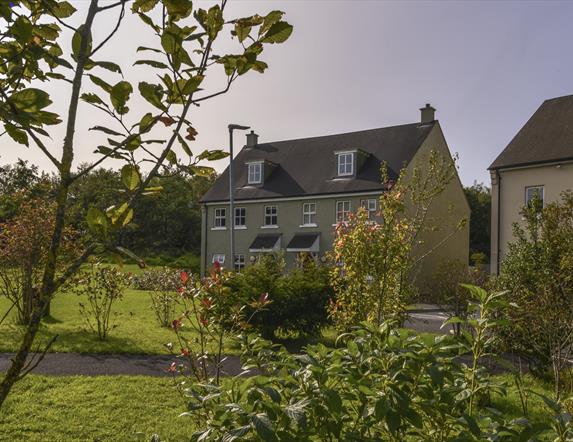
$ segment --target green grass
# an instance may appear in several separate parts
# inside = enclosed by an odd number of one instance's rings
[[[51,317],[43,321],[36,343],[42,347],[56,333],[59,337],[51,348],[51,352],[108,353],[157,354],[166,353],[165,344],[174,340],[175,336],[172,330],[160,326],[155,317],[151,305],[149,294],[145,292],[127,289],[123,299],[117,302],[115,310],[118,314],[116,321],[117,327],[112,330],[107,341],[99,341],[96,334],[87,328],[83,318],[80,314],[78,303],[82,300],[76,295],[61,293],[56,295],[51,306]],[[25,327],[16,325],[8,319],[4,324],[0,325],[0,352],[16,351],[19,341]],[[7,309],[9,305],[5,299],[0,298],[0,318]]]
[[[185,410],[184,401],[173,385],[171,378],[156,378],[139,376],[59,377],[30,376],[18,383],[0,412],[0,441],[39,441],[64,442],[81,441],[124,441],[137,440],[136,433],[143,433],[140,440],[149,441],[152,434],[157,433],[163,440],[174,441],[189,440],[193,431],[193,419],[188,417],[177,417]]]
[[[0,441],[125,441],[136,440],[136,433],[142,433],[141,440],[148,441],[153,433],[159,434],[164,441],[177,441],[188,440],[193,432],[193,418],[177,416],[185,410],[185,402],[175,388],[171,379],[139,376],[112,376],[90,377],[75,376],[63,377],[49,377],[32,375],[17,384],[0,413]],[[508,385],[508,397],[494,396],[492,405],[511,418],[521,416],[522,412],[517,393],[510,376],[500,376]],[[539,398],[532,396],[530,400],[530,419],[535,422],[547,422],[550,416]],[[551,396],[551,387],[526,375],[526,382],[529,388]]]

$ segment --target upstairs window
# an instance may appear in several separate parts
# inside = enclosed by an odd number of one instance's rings
[[[539,199],[541,203],[542,208],[544,204],[544,186],[530,186],[525,188],[525,203],[528,208],[535,199]]]
[[[303,225],[316,225],[316,203],[304,203],[303,206]]]
[[[226,209],[224,208],[217,208],[216,210],[215,208],[214,219],[214,227],[217,228],[225,228],[226,226]]]
[[[349,218],[350,210],[351,210],[350,201],[337,201],[336,204],[336,221],[337,223],[342,222],[347,222]]]
[[[354,153],[350,152],[345,153],[341,153],[337,154],[338,167],[337,168],[338,172],[338,176],[350,176],[354,174]]]
[[[368,213],[368,219],[371,220],[375,220],[376,216],[377,206],[377,200],[375,199],[364,199],[366,200],[361,200],[361,207],[363,207]]]
[[[263,164],[262,162],[258,162],[256,163],[249,163],[248,166],[248,184],[261,184],[262,182],[262,174]]]
[[[246,209],[243,207],[239,207],[235,208],[235,227],[246,227]]]
[[[277,226],[278,224],[278,215],[277,206],[265,206],[264,226]]]

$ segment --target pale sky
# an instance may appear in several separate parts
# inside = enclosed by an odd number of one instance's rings
[[[251,125],[260,136],[260,142],[324,135],[414,122],[419,120],[419,108],[428,102],[434,106],[451,150],[458,153],[460,177],[466,186],[478,181],[489,183],[488,166],[530,116],[545,99],[573,93],[573,2],[482,2],[282,0],[230,0],[227,17],[241,16],[281,9],[294,27],[293,35],[285,44],[268,46],[262,58],[271,65],[265,74],[250,73],[236,82],[230,92],[194,110],[190,118],[200,135],[192,147],[198,152],[206,148],[227,148],[227,124],[232,123]],[[138,18],[128,13],[123,27],[106,49],[97,54],[96,59],[113,61],[121,65],[127,80],[142,81],[156,82],[146,69],[132,66],[138,45],[157,45]],[[98,139],[87,127],[105,122],[99,114],[84,103],[79,110],[81,120],[77,133],[77,162],[90,160]],[[1,140],[0,164],[12,162],[21,156],[49,171],[49,163],[34,149],[15,144],[5,136]],[[62,110],[70,91],[67,84],[61,83],[51,90],[55,110]],[[111,12],[97,21],[93,39],[99,41],[114,25]],[[85,15],[87,1],[71,0],[78,10],[71,23],[78,23]],[[63,133],[62,123],[49,144],[58,157]],[[145,102],[133,98],[131,108],[136,109]],[[244,145],[243,134],[236,137],[236,146]],[[195,5],[208,6],[210,2],[195,1]],[[225,167],[223,162],[216,165],[219,171]],[[118,166],[111,161],[103,165]],[[230,48],[237,42],[224,44]],[[70,41],[71,32],[64,35]]]

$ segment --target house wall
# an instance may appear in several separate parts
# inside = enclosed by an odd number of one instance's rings
[[[449,182],[443,192],[434,197],[429,208],[424,228],[414,249],[414,256],[419,257],[426,256],[415,270],[418,289],[422,292],[427,292],[430,288],[430,281],[442,263],[446,261],[457,261],[467,264],[469,255],[469,222],[471,211],[463,190],[463,187],[456,172],[455,177]],[[407,176],[411,176],[414,168],[418,167],[422,171],[427,170],[427,161],[433,150],[448,160],[453,160],[442,131],[439,125],[435,125],[434,129],[430,133],[407,168]],[[465,220],[465,224],[460,230],[456,227]]]
[[[504,170],[500,170],[498,176],[494,170],[492,176],[492,229],[491,248],[492,258],[491,270],[494,274],[498,273],[498,255],[501,262],[507,250],[507,244],[513,240],[512,226],[515,222],[519,224],[523,222],[520,212],[525,203],[525,187],[544,185],[544,199],[546,203],[558,200],[562,192],[566,190],[573,190],[573,162],[559,164],[542,165]],[[499,242],[498,239],[498,224],[499,226]]]
[[[235,228],[235,254],[244,254],[246,258],[246,264],[249,265],[251,256],[256,254],[249,253],[249,247],[257,235],[263,233],[280,233],[282,236],[280,245],[281,249],[285,249],[295,233],[307,233],[320,232],[320,257],[331,248],[336,220],[336,201],[350,201],[352,212],[358,208],[362,199],[373,198],[378,199],[382,192],[373,192],[331,197],[303,198],[292,200],[276,200],[265,202],[258,201],[244,203],[239,201],[235,202],[235,207],[246,207],[246,228]],[[207,240],[202,253],[202,260],[203,268],[209,268],[212,264],[213,254],[222,253],[226,255],[225,267],[229,268],[233,264],[229,261],[230,253],[230,234],[229,227],[231,219],[227,218],[227,228],[222,230],[213,229],[215,208],[225,207],[229,212],[229,205],[212,203],[205,206],[204,219],[207,225],[206,236]],[[305,202],[316,203],[316,227],[301,227],[303,219],[302,209]],[[278,212],[278,228],[264,228],[264,209],[265,205],[276,205]],[[294,252],[284,252],[288,267],[294,265],[296,256]]]

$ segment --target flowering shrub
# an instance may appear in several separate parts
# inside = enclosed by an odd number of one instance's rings
[[[241,329],[247,327],[250,319],[259,310],[269,303],[267,294],[260,294],[258,299],[251,301],[253,311],[250,317],[245,316],[245,305],[237,298],[226,284],[230,276],[216,263],[210,272],[208,277],[200,279],[189,275],[185,272],[181,272],[178,302],[180,315],[173,320],[171,325],[176,335],[177,340],[176,345],[171,344],[167,346],[179,357],[180,363],[174,363],[169,370],[174,373],[190,374],[195,381],[202,382],[211,381],[218,385],[229,341]]]
[[[168,267],[159,267],[155,268],[149,268],[140,273],[132,277],[132,287],[137,290],[152,291],[175,291],[180,285],[180,270],[173,269]]]
[[[113,311],[113,305],[118,301],[122,299],[124,290],[129,286],[129,277],[123,272],[114,267],[104,266],[100,264],[93,264],[79,271],[69,283],[70,291],[79,296],[86,298],[87,302],[80,302],[79,306],[80,312],[89,328],[97,334],[100,340],[106,340],[110,331],[118,325],[113,321],[116,315]]]

